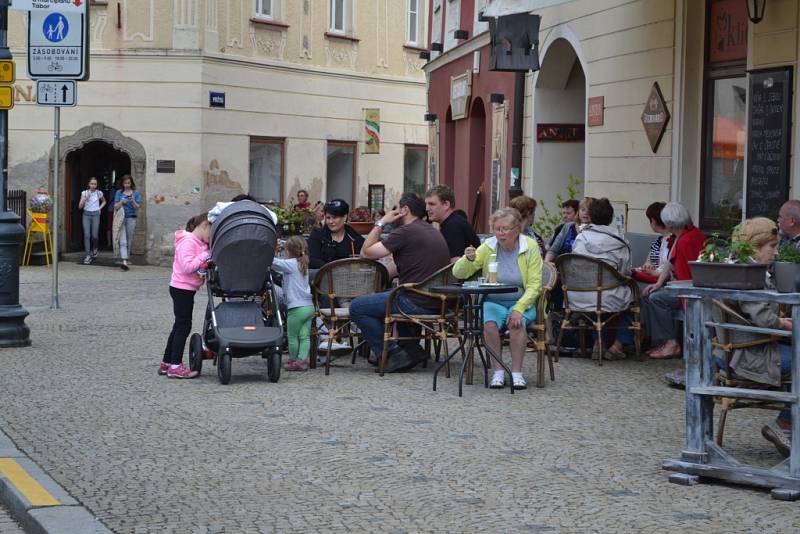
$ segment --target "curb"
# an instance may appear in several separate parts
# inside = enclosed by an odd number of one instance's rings
[[[19,449],[4,432],[0,429],[0,501],[29,534],[112,534],[110,530],[97,518],[73,498],[57,483]]]

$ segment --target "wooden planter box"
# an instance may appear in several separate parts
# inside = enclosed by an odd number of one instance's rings
[[[692,279],[694,286],[712,288],[746,290],[763,289],[765,285],[767,264],[735,264],[719,263],[689,262],[692,273]]]

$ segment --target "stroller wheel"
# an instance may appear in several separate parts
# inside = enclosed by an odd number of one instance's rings
[[[217,372],[220,383],[224,385],[229,384],[231,377],[231,355],[228,349],[218,354]]]
[[[281,367],[281,353],[277,351],[271,353],[267,356],[268,372],[268,379],[273,383],[277,383],[280,377]]]
[[[202,370],[202,366],[204,357],[203,344],[201,334],[193,333],[190,339],[189,348],[189,358],[190,370],[197,371],[199,375]]]

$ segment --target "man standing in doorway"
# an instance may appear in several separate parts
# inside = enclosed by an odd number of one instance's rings
[[[366,258],[375,260],[392,255],[397,268],[400,284],[422,282],[449,263],[448,246],[440,232],[421,219],[425,216],[425,203],[416,193],[403,193],[396,209],[390,211],[376,222],[362,246],[361,255]],[[379,356],[383,353],[385,308],[390,291],[355,298],[350,304],[349,310],[351,318],[362,332],[374,355]],[[383,372],[398,372],[411,369],[427,357],[416,341],[401,346],[393,342],[389,347],[389,360]],[[423,297],[402,293],[394,299],[394,312],[402,311],[411,315],[433,313],[438,304]],[[401,337],[419,336],[419,326],[402,324],[397,326]],[[383,226],[393,223],[399,225],[381,242],[380,237]]]
[[[800,250],[800,201],[796,200],[789,200],[780,207],[777,223],[780,229],[780,237],[779,250],[791,245]]]
[[[427,213],[430,221],[439,223],[439,228],[448,246],[451,263],[455,263],[463,255],[466,248],[471,246],[477,248],[481,243],[474,229],[465,218],[454,212],[455,208],[455,198],[452,189],[445,185],[438,185],[427,191],[425,201]]]

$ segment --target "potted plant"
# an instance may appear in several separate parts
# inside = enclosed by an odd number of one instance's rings
[[[791,245],[787,245],[781,250],[775,263],[774,268],[776,287],[778,291],[783,293],[796,292],[800,289],[800,250]]]
[[[275,213],[278,219],[278,228],[282,236],[298,235],[303,232],[306,222],[306,218],[303,210],[295,209],[292,205],[286,208],[276,207],[271,208]]]
[[[697,287],[746,290],[763,289],[765,285],[767,265],[756,263],[753,258],[755,251],[749,243],[742,241],[730,242],[715,234],[707,241],[696,262],[689,262],[692,273],[693,284]]]
[[[359,206],[351,211],[349,215],[350,226],[357,232],[361,234],[367,234],[373,226],[372,215],[370,208],[363,206]]]

